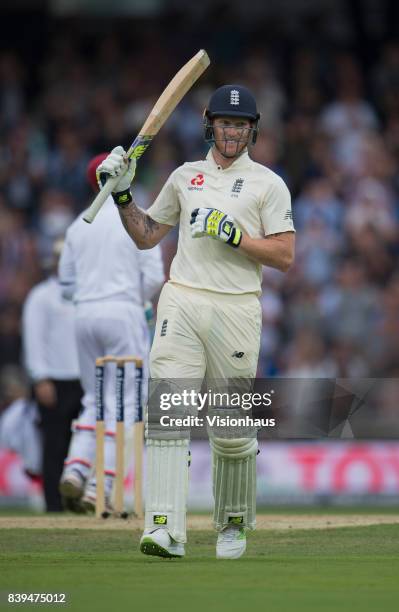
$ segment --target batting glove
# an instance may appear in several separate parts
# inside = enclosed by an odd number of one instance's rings
[[[217,209],[211,208],[195,208],[191,214],[191,234],[193,238],[208,236],[222,241],[230,245],[235,248],[239,247],[242,237],[242,231],[235,225],[235,221],[232,217]]]
[[[114,201],[117,205],[122,206],[129,204],[132,200],[132,195],[130,191],[130,187],[135,175],[136,165],[136,158],[126,159],[126,153],[122,146],[116,146],[103,162],[97,167],[96,172],[97,181],[101,189],[109,177],[121,177],[114,189],[112,193]]]

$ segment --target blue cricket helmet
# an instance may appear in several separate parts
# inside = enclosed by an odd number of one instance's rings
[[[249,118],[254,124],[252,138],[252,143],[255,144],[258,131],[258,123],[260,115],[257,109],[255,97],[248,88],[243,85],[225,85],[215,90],[210,99],[209,104],[204,113],[204,119],[205,139],[208,143],[213,141],[213,128],[210,120],[220,116]]]
[[[217,89],[211,96],[207,110],[207,117],[212,118],[219,116],[225,116],[242,117],[250,119],[254,121],[258,121],[260,116],[257,110],[255,98],[248,88],[240,85],[226,85]]]

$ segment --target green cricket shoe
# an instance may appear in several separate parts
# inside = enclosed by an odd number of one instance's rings
[[[162,557],[165,558],[182,558],[185,554],[184,544],[175,541],[170,536],[166,529],[161,528],[150,532],[144,533],[140,541],[140,550],[143,554]]]
[[[226,527],[219,533],[216,548],[216,559],[238,559],[246,552],[246,536],[244,528],[235,525],[231,525]]]

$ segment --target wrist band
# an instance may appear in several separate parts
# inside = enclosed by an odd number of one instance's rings
[[[242,232],[238,228],[234,228],[234,229],[231,236],[227,242],[228,244],[234,248],[238,248],[241,242],[242,236]]]
[[[128,206],[133,200],[133,198],[130,189],[117,193],[112,193],[112,195],[114,202],[117,206],[122,208]]]

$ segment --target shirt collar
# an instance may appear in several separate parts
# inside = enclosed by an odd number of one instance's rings
[[[233,164],[226,169],[222,170],[220,166],[216,163],[212,153],[212,147],[208,152],[206,159],[213,169],[219,169],[224,172],[232,171],[244,168],[249,165],[250,159],[247,149],[241,154],[239,158],[234,161]]]

